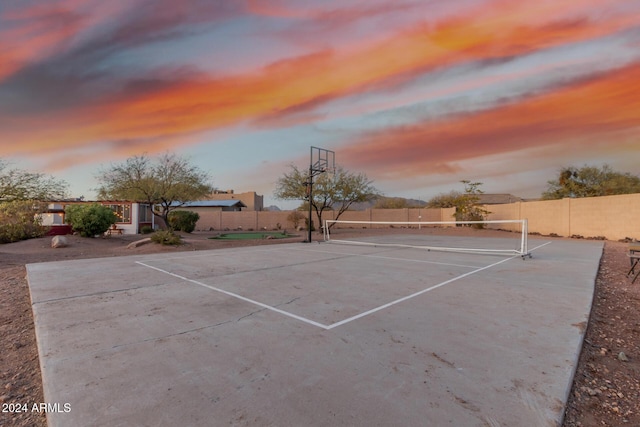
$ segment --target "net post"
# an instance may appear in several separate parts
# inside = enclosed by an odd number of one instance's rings
[[[521,242],[522,257],[528,256],[531,257],[531,255],[528,250],[528,219],[524,218],[526,219],[521,220],[523,221],[522,226],[522,244]]]

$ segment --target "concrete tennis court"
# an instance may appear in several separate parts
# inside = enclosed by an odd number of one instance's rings
[[[447,253],[431,251],[322,243],[299,243],[231,249],[31,264],[27,266],[46,402],[70,405],[70,412],[48,413],[49,426],[170,426],[174,425],[373,426],[406,425],[453,426],[554,426],[560,422],[590,309],[602,242],[530,239],[533,258]]]

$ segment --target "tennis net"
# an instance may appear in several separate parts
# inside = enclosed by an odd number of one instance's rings
[[[324,224],[324,242],[363,245],[414,248],[438,251],[508,255],[530,256],[528,248],[528,236],[527,219],[519,220],[457,221],[430,221],[424,222],[404,221],[364,221],[326,220]]]

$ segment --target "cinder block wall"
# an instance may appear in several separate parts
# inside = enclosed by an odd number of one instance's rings
[[[521,214],[521,202],[517,202],[512,204],[492,205],[486,205],[482,207],[490,212],[487,216],[487,220],[517,220],[522,219]],[[521,224],[489,224],[487,228],[492,228],[513,231],[521,231]]]
[[[409,221],[408,214],[409,209],[370,209],[372,221],[397,222],[405,222]],[[373,225],[372,228],[388,228],[388,225]],[[405,227],[402,225],[397,225],[397,227]]]
[[[254,230],[258,229],[258,211],[232,211],[224,212],[221,212],[221,229],[226,229],[233,230],[237,229],[248,230]]]
[[[273,211],[263,211],[258,213],[257,218],[258,224],[258,229],[275,230],[294,230],[294,223],[290,222],[288,218],[291,213],[290,211],[285,212]],[[299,225],[305,225],[304,220],[302,220]]]
[[[200,217],[196,225],[196,230],[201,231],[206,231],[212,229],[217,230],[221,228],[221,211],[212,211],[211,209],[194,207],[190,207],[188,210],[194,212],[198,213]],[[182,210],[186,210],[188,209],[179,209]]]
[[[584,237],[594,237],[601,236],[614,240],[623,239],[627,237],[640,239],[640,194],[632,194],[630,195],[623,195],[574,199],[564,199],[570,201],[570,216],[569,222],[570,235],[580,235]]]
[[[546,235],[553,234],[567,237],[571,235],[570,226],[570,199],[563,199],[561,200],[545,201],[523,202],[520,215],[521,219],[528,218],[529,228],[529,232],[535,232]]]
[[[578,235],[585,237],[604,237],[611,240],[630,238],[640,239],[640,194],[546,201],[518,202],[510,204],[484,206],[491,212],[487,218],[492,220],[515,219],[528,219],[529,232],[547,235],[554,234],[567,237]],[[244,230],[281,229],[294,230],[294,225],[289,219],[291,211],[204,212],[193,209],[201,215],[196,230],[223,229],[235,230],[240,227]],[[340,216],[340,220],[366,221],[453,221],[455,209],[371,209],[363,211],[347,211]],[[335,219],[335,211],[326,211],[323,215],[323,219]],[[306,221],[302,220],[299,225],[304,226]],[[303,212],[305,219],[309,213]],[[500,228],[509,228],[500,224]]]
[[[554,200],[546,201],[519,202],[511,204],[485,206],[492,212],[487,219],[528,219],[529,232],[547,235],[556,234],[560,236],[604,237],[610,240],[617,240],[627,238],[640,239],[640,194],[610,196]]]

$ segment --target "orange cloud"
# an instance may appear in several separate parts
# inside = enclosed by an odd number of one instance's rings
[[[198,132],[222,127],[249,120],[264,123],[290,123],[292,116],[296,121],[312,120],[317,116],[307,111],[300,116],[300,110],[308,110],[330,100],[395,84],[398,79],[408,79],[429,70],[472,60],[524,54],[540,49],[590,39],[624,29],[634,23],[633,18],[622,14],[614,15],[603,21],[583,20],[563,21],[550,25],[532,24],[526,22],[546,22],[557,8],[585,7],[587,0],[569,1],[558,7],[557,2],[516,2],[500,0],[462,17],[446,21],[433,28],[427,25],[418,26],[371,45],[350,46],[340,51],[327,50],[278,62],[253,73],[207,80],[179,81],[155,90],[132,95],[124,93],[115,99],[96,106],[44,116],[34,116],[5,127],[3,150],[15,153],[26,153],[49,148],[70,148],[115,141],[128,141],[132,150],[154,152],[162,138],[180,140]],[[473,122],[467,133],[460,134],[456,128],[440,124],[440,131],[451,141],[462,144],[469,153],[482,152],[478,141],[488,141],[482,135],[493,136],[494,129],[481,122]],[[389,144],[405,147],[417,146],[412,133],[420,135],[425,131],[419,127],[412,131],[390,132],[394,139],[378,135],[375,152],[394,151]],[[518,122],[518,117],[508,115],[491,117],[504,125],[500,135],[506,135],[510,129],[519,134],[526,124]],[[553,133],[551,123],[531,124],[531,128],[548,126],[548,132]],[[475,143],[468,143],[471,132],[479,132]],[[439,146],[432,142],[431,150],[440,150]],[[403,154],[411,162],[413,153]],[[69,34],[65,32],[58,36],[63,39]],[[506,126],[509,120],[514,120],[513,126]]]
[[[637,139],[637,128],[640,115],[640,64],[636,64],[559,90],[514,104],[471,115],[464,115],[433,122],[428,122],[413,126],[363,134],[354,144],[339,152],[343,162],[358,168],[372,170],[382,174],[400,174],[404,176],[438,174],[456,171],[456,163],[486,156],[515,152],[532,148],[564,146],[574,150],[587,150],[592,146],[598,148],[610,144],[610,139],[619,140],[622,135]],[[627,144],[619,143],[623,148]]]

